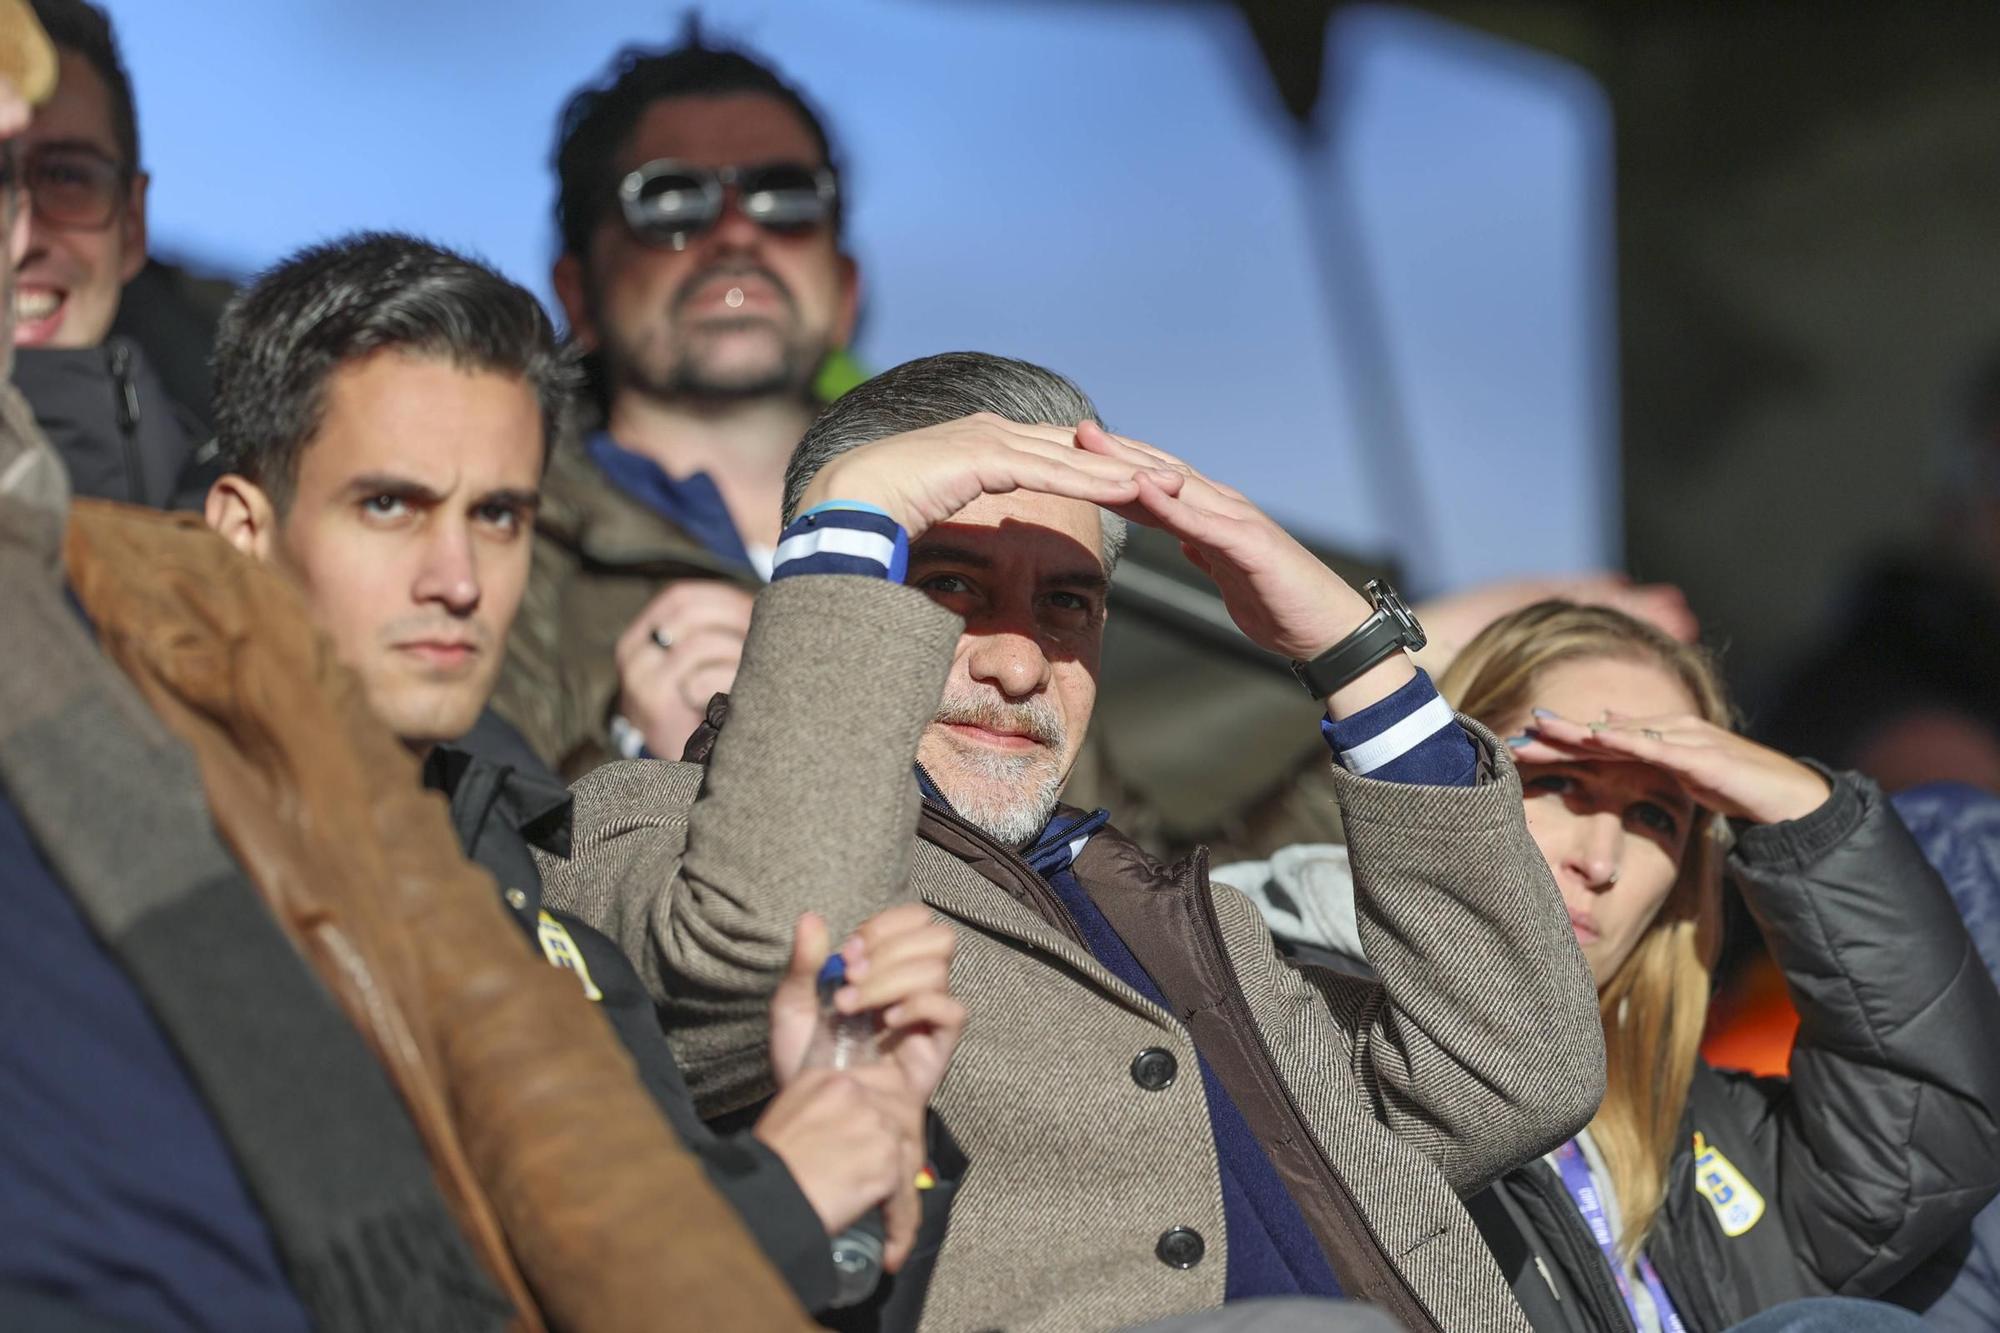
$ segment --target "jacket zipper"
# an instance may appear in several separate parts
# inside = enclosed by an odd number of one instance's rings
[[[107,346],[107,365],[112,380],[116,418],[120,432],[128,485],[128,496],[133,504],[146,504],[143,469],[137,437],[140,420],[140,407],[135,385],[130,376],[131,347],[121,339],[114,339]]]
[[[965,836],[990,853],[998,865],[1003,866],[1026,893],[1043,919],[1058,928],[1080,947],[1089,952],[1083,933],[1066,906],[1042,878],[1014,849],[1009,848],[950,809],[925,800],[922,804],[923,816],[936,819]],[[919,763],[917,769],[929,786],[937,786]]]
[[[1263,1059],[1258,1071],[1264,1083],[1279,1092],[1300,1141],[1310,1146],[1327,1197],[1357,1231],[1368,1238],[1372,1246],[1370,1266],[1378,1272],[1377,1290],[1368,1293],[1371,1299],[1382,1300],[1405,1329],[1418,1333],[1441,1333],[1435,1321],[1393,1260],[1321,1147],[1294,1095],[1279,1073],[1272,1051],[1252,1012],[1238,976],[1221,944],[1221,929],[1212,894],[1201,892],[1196,884],[1206,881],[1207,851],[1201,850],[1190,860],[1188,876],[1180,890],[1199,901],[1201,929],[1196,935],[1208,959],[1227,980],[1223,998],[1231,1019],[1253,1034]]]
[[[1537,1199],[1548,1213],[1559,1234],[1555,1237],[1525,1236],[1536,1264],[1559,1303],[1561,1299],[1541,1254],[1545,1243],[1557,1242],[1568,1256],[1556,1256],[1578,1287],[1579,1315],[1589,1327],[1609,1333],[1636,1333],[1635,1323],[1602,1252],[1553,1168],[1541,1162],[1531,1162],[1502,1178],[1493,1188],[1506,1188],[1510,1180]]]

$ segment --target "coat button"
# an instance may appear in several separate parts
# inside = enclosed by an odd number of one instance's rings
[[[1170,1267],[1183,1270],[1190,1269],[1199,1263],[1205,1254],[1205,1242],[1200,1233],[1186,1227],[1175,1227],[1163,1233],[1157,1242],[1156,1255],[1162,1262]]]
[[[1133,1060],[1130,1067],[1131,1076],[1138,1086],[1149,1091],[1161,1091],[1172,1085],[1177,1075],[1177,1059],[1171,1052],[1162,1048],[1155,1047],[1142,1050]]]

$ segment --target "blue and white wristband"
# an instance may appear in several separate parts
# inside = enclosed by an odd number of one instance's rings
[[[802,513],[785,529],[776,548],[771,576],[772,582],[800,574],[847,574],[881,577],[900,583],[908,570],[909,538],[900,524],[882,509],[862,502],[834,500]]]

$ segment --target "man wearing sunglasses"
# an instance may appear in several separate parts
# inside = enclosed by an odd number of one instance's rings
[[[32,7],[59,52],[59,85],[21,137],[14,166],[29,215],[28,249],[15,270],[14,308],[17,383],[67,467],[77,494],[157,506],[167,504],[189,453],[193,422],[168,394],[135,342],[110,335],[124,286],[146,264],[146,174],[141,168],[132,89],[107,16],[85,0],[32,0]]]
[[[552,276],[575,339],[590,355],[599,420],[577,448],[557,454],[546,478],[531,579],[495,704],[546,761],[573,777],[619,754],[677,756],[711,695],[733,679],[755,589],[778,537],[782,474],[790,452],[821,405],[815,384],[852,333],[857,308],[857,268],[840,247],[841,190],[826,131],[804,98],[769,67],[744,53],[711,48],[695,34],[668,51],[628,49],[614,61],[609,77],[578,92],[563,111],[556,157],[562,248]]]

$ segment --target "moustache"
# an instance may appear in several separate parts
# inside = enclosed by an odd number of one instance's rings
[[[672,305],[675,314],[679,314],[706,290],[716,284],[748,277],[756,279],[769,286],[782,302],[795,312],[796,303],[787,285],[774,272],[762,265],[738,260],[728,260],[705,267],[691,275],[676,292]]]
[[[1036,696],[1017,703],[1009,703],[991,695],[981,694],[944,699],[934,717],[935,723],[976,726],[998,731],[1017,733],[1045,747],[1059,751],[1066,749],[1066,729],[1059,714],[1046,698]]]

